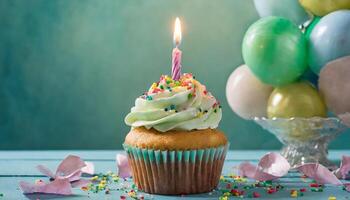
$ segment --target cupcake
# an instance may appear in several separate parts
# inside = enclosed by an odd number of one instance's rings
[[[134,181],[138,188],[148,193],[159,194],[188,194],[209,192],[213,190],[218,184],[227,150],[229,145],[226,136],[220,131],[217,128],[222,116],[221,107],[219,103],[211,93],[207,91],[205,86],[198,81],[190,74],[183,74],[179,80],[174,80],[168,76],[161,76],[159,82],[153,83],[148,92],[136,99],[135,105],[125,119],[126,124],[132,127],[130,131],[125,138],[124,147],[127,153],[133,176]]]

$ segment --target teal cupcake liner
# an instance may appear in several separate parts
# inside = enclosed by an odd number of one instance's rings
[[[218,184],[221,173],[227,150],[229,149],[229,142],[228,144],[214,148],[191,150],[181,150],[175,151],[159,150],[140,148],[124,144],[123,146],[127,154],[132,169],[134,181],[138,188],[148,193],[163,194],[188,194],[208,192],[214,189]]]

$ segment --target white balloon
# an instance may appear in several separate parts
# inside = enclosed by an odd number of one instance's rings
[[[274,87],[263,83],[257,79],[246,65],[241,65],[233,71],[228,79],[226,87],[226,94],[227,100],[232,110],[241,117],[245,119],[250,119],[254,117],[266,117],[268,99]]]

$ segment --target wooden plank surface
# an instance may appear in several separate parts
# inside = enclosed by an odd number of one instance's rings
[[[122,151],[0,151],[0,193],[4,195],[0,200],[5,199],[15,200],[20,199],[82,199],[118,199],[124,194],[120,191],[113,191],[107,195],[103,193],[93,194],[89,194],[79,189],[74,189],[74,196],[65,197],[54,195],[44,195],[40,194],[28,195],[24,196],[18,187],[19,181],[25,181],[32,182],[38,179],[49,180],[40,174],[36,169],[36,165],[41,164],[45,165],[54,170],[60,161],[67,155],[72,154],[80,156],[85,160],[94,162],[96,168],[96,172],[106,173],[108,171],[116,172],[115,155]],[[243,161],[251,161],[255,164],[258,159],[268,151],[230,151],[228,153],[223,172],[224,176],[231,173],[236,173],[236,166]],[[279,192],[271,195],[266,193],[266,191],[260,191],[263,199],[292,199],[289,194],[290,190],[303,187],[309,188],[305,180],[300,179],[298,174],[291,173],[286,177],[277,181],[286,187],[283,192]],[[323,199],[327,200],[329,196],[333,195],[337,197],[337,200],[342,199],[350,199],[350,193],[343,191],[341,187],[333,186],[326,186],[324,192],[306,192],[304,196],[298,199]],[[218,199],[221,193],[217,191],[211,194],[187,195],[181,198],[188,199]],[[339,159],[343,154],[350,155],[350,151],[331,151],[330,156],[332,160],[339,162]],[[144,194],[146,198],[161,199],[168,199],[175,200],[180,196],[171,196],[149,195]]]

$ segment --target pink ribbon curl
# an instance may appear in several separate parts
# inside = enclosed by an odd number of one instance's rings
[[[277,179],[282,177],[286,175],[291,168],[290,164],[288,162],[283,156],[278,153],[268,153],[261,158],[257,166],[254,165],[248,162],[243,162],[238,166],[239,174],[242,176],[246,177],[260,181],[265,181]],[[307,163],[293,168],[297,170],[301,173],[314,180],[320,184],[324,184],[343,185],[348,192],[350,192],[350,183],[344,183],[339,179],[344,179],[349,178],[348,174],[350,171],[350,156],[343,156],[340,167],[337,170],[331,171],[329,169],[318,163]]]
[[[38,165],[37,168],[41,173],[53,179],[53,181],[46,183],[41,180],[37,181],[34,184],[23,181],[20,182],[19,185],[24,194],[39,193],[53,194],[66,195],[71,195],[72,193],[71,187],[80,187],[85,186],[91,182],[89,180],[81,179],[81,176],[83,173],[92,174],[94,173],[94,167],[93,163],[88,162],[84,162],[79,156],[69,155],[61,162],[57,168],[56,172],[54,173],[46,167],[42,165]]]

